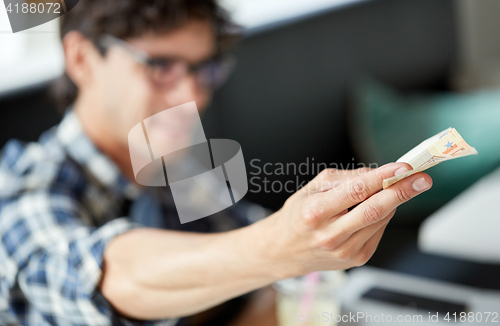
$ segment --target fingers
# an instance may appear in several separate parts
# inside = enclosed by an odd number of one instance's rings
[[[432,179],[426,173],[417,173],[374,195],[359,205],[347,214],[344,215],[335,222],[341,233],[340,238],[347,239],[352,234],[357,231],[380,221],[386,217],[395,209],[400,205],[421,193],[429,189],[432,185]]]
[[[376,223],[366,227],[354,233],[348,237],[339,237],[339,227],[337,223],[331,223],[325,232],[330,236],[322,237],[325,240],[322,244],[323,249],[340,251],[342,256],[351,257],[357,254],[369,239],[381,229],[386,227],[390,220],[394,215],[396,210],[392,210],[387,217]]]
[[[378,230],[364,245],[360,251],[358,252],[357,259],[357,266],[360,266],[366,264],[373,255],[375,252],[382,237],[386,227],[388,223],[386,223],[383,227]]]
[[[391,219],[395,215],[396,210],[391,211],[385,218],[378,222],[362,229],[358,231],[353,234],[345,241],[344,245],[350,250],[354,252],[359,252],[365,246],[366,242],[370,239],[382,229],[383,229],[387,226]]]
[[[383,180],[394,176],[395,172],[403,168],[410,170],[411,166],[406,163],[390,163],[378,169],[369,171],[365,170],[361,174],[348,178],[343,182],[337,180],[337,184],[332,188],[326,191],[315,193],[307,197],[304,209],[307,216],[315,220],[323,220],[336,215],[342,211],[351,207],[365,200],[381,189]]]
[[[352,236],[342,247],[340,251],[344,257],[348,257],[353,264],[353,266],[362,266],[368,262],[375,252],[391,217],[395,214],[395,210],[389,215],[389,217],[372,226],[377,228],[373,228],[369,227],[359,231]],[[366,229],[370,229],[370,232],[365,232]]]

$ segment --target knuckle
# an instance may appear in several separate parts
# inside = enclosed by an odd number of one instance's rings
[[[338,169],[334,168],[327,168],[324,170],[322,171],[326,173],[329,175],[336,175],[338,173]]]
[[[330,251],[334,249],[335,249],[335,239],[330,235],[323,232],[322,233],[318,233],[316,237],[316,247],[323,250]]]
[[[302,207],[302,216],[305,224],[309,227],[314,228],[318,223],[320,219],[321,214],[321,210],[319,206],[316,202],[312,201],[308,201],[310,202],[304,204]]]
[[[362,266],[366,264],[368,262],[372,255],[368,251],[364,250],[362,250],[352,259],[354,260],[352,260],[356,267]]]
[[[353,255],[350,249],[340,249],[336,251],[335,250],[334,256],[337,261],[342,262],[348,262],[352,260]]]
[[[363,182],[361,181],[357,181],[352,184],[349,189],[347,194],[348,198],[351,202],[361,202],[368,198],[368,189],[367,185]]]
[[[383,217],[382,214],[382,210],[380,206],[378,204],[374,203],[367,203],[366,207],[364,209],[363,213],[363,217],[366,222],[370,224],[376,223],[378,221]]]
[[[344,183],[343,182],[339,180],[335,180],[334,182],[333,180],[332,187],[333,188],[335,188],[340,186]]]
[[[338,169],[330,168],[326,168],[319,173],[316,178],[323,180],[330,180],[338,173],[337,170]]]
[[[325,169],[324,169],[317,175],[324,177],[328,176],[329,174],[329,169],[327,168]]]
[[[396,196],[399,202],[403,203],[408,201],[412,198],[411,194],[407,191],[401,188],[398,188],[396,191]]]
[[[383,180],[385,179],[384,175],[378,170],[376,170],[374,175],[375,175],[376,180],[377,184],[381,185],[383,184]]]
[[[364,174],[370,172],[372,169],[368,167],[363,167],[358,169],[357,170],[358,174]]]
[[[354,233],[347,228],[343,228],[337,231],[337,236],[344,241],[347,241],[352,234]]]

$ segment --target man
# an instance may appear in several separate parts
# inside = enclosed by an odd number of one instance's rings
[[[387,224],[399,205],[431,187],[429,175],[418,173],[380,192],[383,179],[408,170],[407,163],[389,164],[376,170],[359,170],[340,173],[334,170],[325,170],[308,185],[289,198],[279,211],[254,223],[242,204],[204,219],[180,225],[168,188],[143,188],[135,184],[126,137],[131,128],[153,114],[192,101],[202,110],[207,106],[212,91],[219,81],[209,77],[224,74],[221,58],[226,46],[230,24],[213,1],[201,0],[152,1],[136,0],[83,0],[63,18],[61,31],[66,62],[66,72],[76,87],[66,84],[57,89],[68,106],[62,124],[43,135],[38,143],[26,144],[11,140],[4,148],[0,165],[0,307],[4,321],[35,325],[102,325],[126,323],[174,325],[190,316],[282,279],[320,270],[338,270],[362,265],[372,256]],[[154,127],[169,143],[183,137],[183,127],[167,124]],[[208,68],[217,70],[218,74],[203,74]]]

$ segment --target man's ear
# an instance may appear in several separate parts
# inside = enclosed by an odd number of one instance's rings
[[[70,31],[63,38],[62,42],[65,58],[66,73],[79,88],[89,83],[92,79],[92,65],[96,63],[96,55],[99,56],[99,54],[91,41],[84,36],[80,32],[74,31]]]

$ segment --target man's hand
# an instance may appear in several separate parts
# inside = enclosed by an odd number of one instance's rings
[[[117,310],[128,316],[140,319],[156,319],[192,315],[242,294],[268,285],[278,280],[320,270],[346,269],[366,263],[375,251],[385,227],[394,214],[396,207],[429,188],[432,182],[428,175],[419,173],[407,178],[382,191],[382,181],[411,166],[404,163],[390,164],[375,170],[364,169],[351,171],[325,170],[306,186],[288,199],[282,209],[271,216],[249,226],[228,232],[214,233],[197,233],[150,229],[137,229],[118,236],[107,245],[104,256],[104,269],[100,290]]]
[[[383,180],[411,169],[407,163],[393,163],[374,170],[362,169],[347,171],[328,169],[322,172],[306,186],[289,198],[281,210],[263,222],[269,227],[268,254],[281,267],[282,277],[290,277],[320,270],[340,270],[362,265],[368,261],[375,251],[386,227],[399,205],[430,188],[433,180],[426,174],[419,173],[399,182],[391,187],[381,191]]]

